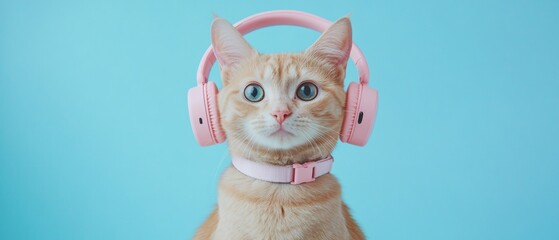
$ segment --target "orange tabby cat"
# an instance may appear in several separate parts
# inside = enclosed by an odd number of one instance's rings
[[[286,165],[317,160],[327,157],[336,145],[342,122],[345,101],[344,82],[345,70],[352,44],[350,19],[344,17],[335,23],[304,53],[261,55],[250,46],[233,26],[221,18],[216,18],[211,26],[212,43],[221,68],[223,87],[218,96],[218,102],[222,126],[226,133],[231,154],[255,161],[276,165]],[[332,173],[319,177],[313,182],[297,185],[266,182],[249,177],[230,166],[224,173],[220,181],[217,207],[197,232],[193,239],[364,239],[363,233],[350,215],[347,206],[342,202],[340,185]]]

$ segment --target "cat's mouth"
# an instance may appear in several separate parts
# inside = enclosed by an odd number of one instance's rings
[[[270,134],[270,136],[277,137],[288,137],[295,136],[294,134],[288,131],[281,127],[279,129],[274,132]]]

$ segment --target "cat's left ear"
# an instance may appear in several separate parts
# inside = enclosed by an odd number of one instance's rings
[[[348,17],[343,17],[330,26],[310,48],[306,50],[307,54],[328,60],[331,63],[335,65],[341,65],[346,66],[351,51],[352,43],[352,30],[351,23]]]
[[[253,56],[257,53],[248,43],[237,29],[225,20],[219,17],[215,17],[211,29],[211,36],[214,53],[222,69],[231,69],[237,66],[241,62]]]

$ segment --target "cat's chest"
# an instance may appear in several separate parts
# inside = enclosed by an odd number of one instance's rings
[[[223,175],[219,189],[218,209],[219,221],[216,234],[228,235],[231,239],[240,238],[249,239],[255,236],[267,236],[272,239],[276,238],[287,239],[298,239],[310,237],[318,233],[324,236],[330,236],[323,239],[343,239],[346,232],[341,206],[340,189],[336,179],[332,176],[325,176],[313,183],[297,186],[293,186],[286,184],[277,184],[258,181],[247,177],[234,169],[228,169]]]

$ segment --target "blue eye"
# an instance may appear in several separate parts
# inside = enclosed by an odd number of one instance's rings
[[[245,88],[244,93],[244,95],[247,100],[251,102],[257,102],[261,101],[264,97],[264,91],[262,87],[260,85],[256,84],[252,83],[254,84],[250,84]]]
[[[304,101],[310,101],[314,99],[317,95],[318,94],[318,90],[317,86],[312,83],[308,82],[305,82],[298,87],[296,94],[298,98]]]

